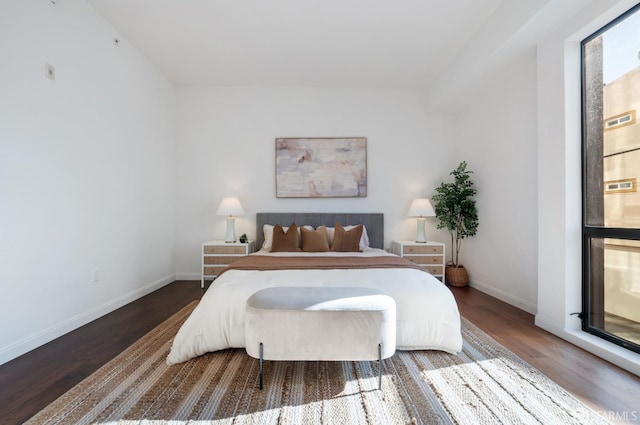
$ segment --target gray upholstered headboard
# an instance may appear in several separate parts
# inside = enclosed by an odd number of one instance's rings
[[[325,225],[329,227],[333,227],[337,221],[344,225],[353,225],[364,224],[366,228],[370,243],[370,247],[384,249],[384,218],[382,213],[257,213],[256,218],[256,249],[260,249],[264,240],[263,229],[263,224],[268,224],[285,226],[289,226],[294,223],[299,226],[310,225],[314,227]]]

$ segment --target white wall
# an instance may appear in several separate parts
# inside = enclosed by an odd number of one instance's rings
[[[113,41],[119,34],[83,1],[67,0],[54,5],[48,1],[7,0],[0,5],[0,294],[0,364],[71,330],[173,280],[175,217],[175,169],[173,159],[175,96],[173,86],[124,40],[116,47]],[[45,79],[45,62],[55,65],[56,81]],[[99,270],[97,283],[92,283],[94,269]]]
[[[307,211],[328,212],[381,212],[385,214],[385,245],[389,246],[392,238],[415,238],[415,221],[405,216],[413,198],[433,195],[435,188],[453,165],[448,159],[450,146],[447,142],[447,119],[425,116],[424,94],[417,90],[248,88],[186,87],[178,90],[178,124],[177,167],[178,172],[177,251],[176,272],[181,278],[200,278],[200,244],[207,240],[224,238],[226,221],[214,215],[220,199],[225,196],[238,196],[247,214],[236,220],[236,233],[255,237],[255,212]],[[276,199],[275,194],[275,137],[317,137],[362,136],[367,137],[368,196],[364,198],[318,199]],[[446,241],[445,233],[433,231],[435,220],[429,220],[427,230],[429,239]]]
[[[539,44],[538,49],[538,141],[538,312],[535,319],[537,325],[639,375],[640,361],[636,354],[581,331],[579,319],[570,313],[581,311],[581,138],[580,125],[581,119],[580,104],[580,41],[634,5],[636,1],[594,1]]]
[[[477,235],[464,240],[460,254],[460,259],[467,269],[470,277],[470,285],[531,313],[536,313],[537,295],[537,160],[536,65],[535,52],[532,48],[528,60],[517,64],[508,72],[501,73],[511,76],[498,85],[486,88],[485,95],[475,100],[458,114],[454,127],[455,157],[458,162],[466,160],[476,187],[479,224]]]

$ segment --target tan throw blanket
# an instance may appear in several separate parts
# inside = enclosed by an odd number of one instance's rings
[[[412,268],[426,272],[423,268],[403,258],[392,256],[364,257],[359,257],[349,256],[345,257],[319,256],[295,256],[285,257],[261,255],[250,255],[237,260],[232,264],[221,271],[220,274],[230,270],[257,270],[261,271],[294,269],[299,270],[310,269],[314,270],[323,269],[359,269],[382,268]]]

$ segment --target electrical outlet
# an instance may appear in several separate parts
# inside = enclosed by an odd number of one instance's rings
[[[99,269],[94,269],[92,272],[92,281],[93,283],[97,283],[99,280]]]
[[[54,79],[55,81],[55,67],[52,65],[48,63],[46,63],[45,66],[45,74],[46,78],[53,81]]]

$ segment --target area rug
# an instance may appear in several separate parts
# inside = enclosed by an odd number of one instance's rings
[[[463,318],[464,349],[458,356],[432,351],[400,351],[384,362],[382,390],[378,390],[378,362],[265,362],[265,389],[259,390],[258,361],[248,356],[242,348],[208,354],[179,365],[169,366],[164,362],[175,334],[198,302],[193,302],[144,337],[32,418],[27,424],[383,424],[604,424],[608,422],[469,322]]]

